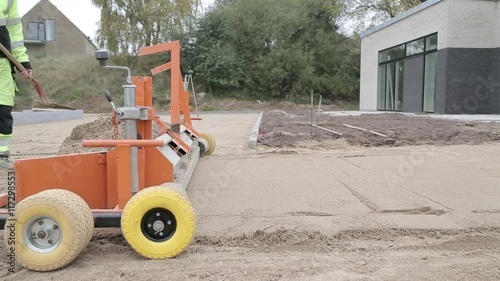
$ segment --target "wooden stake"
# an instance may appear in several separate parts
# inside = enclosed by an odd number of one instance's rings
[[[336,132],[332,130],[324,128],[314,124],[308,124],[311,126],[324,131],[337,135],[342,136],[344,135],[342,133]]]
[[[358,127],[350,125],[344,124],[343,125],[343,126],[354,129],[358,130],[372,133],[372,134],[387,138],[388,136],[374,131]]]

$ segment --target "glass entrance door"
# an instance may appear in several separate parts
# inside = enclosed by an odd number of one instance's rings
[[[407,106],[409,110],[415,110],[433,113],[435,109],[436,83],[436,75],[438,38],[438,34],[435,33],[379,52],[378,87],[377,109],[383,111],[403,111],[403,96],[404,88],[405,60],[415,56],[425,56],[425,63],[424,68],[419,62],[418,66],[412,66],[411,62],[406,65],[408,67],[418,67],[418,69],[407,69],[407,73],[418,73],[418,83],[410,83],[407,88],[409,92],[407,102],[414,103]],[[424,82],[420,76],[424,71]],[[424,91],[422,94],[422,86]]]
[[[423,111],[429,113],[434,113],[435,109],[435,103],[436,81],[436,72],[437,52],[426,54],[425,61],[424,92]]]
[[[404,61],[400,60],[401,61],[392,62],[385,64],[379,66],[379,73],[378,106],[378,110],[389,111],[402,111],[403,99],[404,75]]]

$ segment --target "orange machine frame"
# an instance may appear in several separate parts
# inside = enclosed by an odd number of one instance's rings
[[[171,107],[170,111],[171,115],[171,125],[183,125],[197,137],[200,134],[192,127],[192,119],[190,115],[190,105],[189,107],[190,96],[189,92],[185,91],[183,84],[182,75],[180,68],[180,41],[174,41],[172,42],[156,45],[140,48],[139,53],[141,56],[155,54],[165,52],[170,52],[172,61],[151,69],[152,75],[156,75],[162,72],[170,70],[171,72]],[[178,94],[174,94],[174,90]],[[184,118],[181,117],[182,114]]]
[[[171,69],[171,124],[167,124],[156,116],[152,103],[152,77],[134,76],[132,81],[136,87],[136,107],[147,108],[148,116],[147,120],[137,120],[137,132],[140,140],[90,140],[82,142],[84,147],[115,147],[108,152],[84,153],[33,159],[23,159],[15,161],[16,187],[16,203],[27,197],[47,189],[65,189],[75,193],[84,199],[93,211],[94,216],[106,213],[119,213],[131,198],[130,147],[138,147],[138,160],[139,190],[173,181],[173,166],[156,147],[168,145],[180,156],[184,155],[191,149],[182,139],[179,133],[171,127],[183,125],[187,128],[186,132],[193,140],[199,136],[198,132],[193,129],[189,109],[190,94],[183,89],[182,77],[180,67],[180,45],[179,41],[147,47],[140,49],[140,54],[145,55],[167,51],[171,51],[171,62],[151,70],[153,75]],[[168,133],[173,140],[166,144],[161,140],[153,140],[152,122],[156,122],[162,129],[162,133]],[[0,194],[0,207],[7,206],[7,194]]]
[[[142,140],[90,140],[82,142],[84,147],[116,147],[107,152],[71,154],[62,156],[33,159],[22,159],[15,162],[16,184],[16,202],[46,189],[61,188],[71,191],[83,198],[92,209],[122,209],[131,197],[130,147],[139,147],[138,152],[139,187],[140,191],[147,187],[173,181],[173,166],[161,153],[156,147],[165,145],[162,140],[152,140],[152,121],[156,119],[154,108],[148,106],[152,100],[152,79],[148,77],[134,77],[133,81],[137,87],[137,106],[148,108],[149,115],[148,120],[138,120],[138,135],[142,136]],[[178,136],[177,147],[187,146]]]

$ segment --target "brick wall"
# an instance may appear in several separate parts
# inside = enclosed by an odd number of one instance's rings
[[[499,61],[500,52],[499,48],[449,48],[439,53],[445,66],[437,71],[446,72],[446,76],[442,73],[438,77],[445,78],[444,96],[445,94],[444,110],[441,103],[439,113],[454,114],[500,114],[500,65]]]

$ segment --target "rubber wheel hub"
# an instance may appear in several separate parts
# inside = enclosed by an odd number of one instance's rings
[[[174,215],[169,211],[165,209],[161,208],[156,208],[147,212],[144,216],[141,223],[141,229],[144,235],[152,241],[158,242],[162,242],[167,240],[171,238],[175,232],[177,227],[177,223]]]

